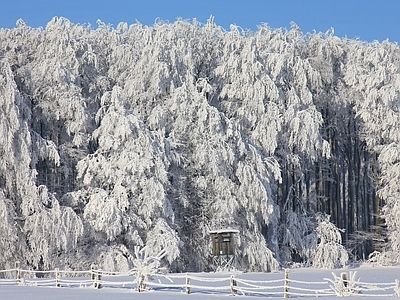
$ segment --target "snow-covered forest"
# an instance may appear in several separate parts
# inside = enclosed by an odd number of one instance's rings
[[[180,20],[173,23],[157,22],[152,26],[121,23],[114,27],[100,22],[95,26],[75,24],[64,18],[54,18],[43,28],[31,28],[20,19],[14,29],[0,29],[0,247],[0,268],[12,267],[16,260],[33,269],[84,268],[95,262],[104,269],[122,271],[132,267],[136,247],[145,247],[150,256],[167,250],[163,263],[172,271],[201,271],[209,264],[211,246],[209,230],[231,228],[238,230],[236,249],[239,269],[251,271],[268,271],[298,263],[316,267],[341,267],[350,260],[371,259],[380,264],[400,264],[400,47],[387,41],[370,43],[336,37],[333,32],[305,34],[295,23],[289,30],[271,28],[261,24],[256,32],[246,31],[234,25],[227,31],[216,24],[212,18],[205,24]]]

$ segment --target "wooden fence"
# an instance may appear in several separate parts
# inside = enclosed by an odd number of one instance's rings
[[[273,280],[253,280],[236,277],[232,275],[228,277],[207,277],[191,275],[192,274],[178,275],[178,274],[158,276],[159,282],[150,281],[145,283],[154,289],[168,290],[173,289],[179,289],[189,294],[192,292],[202,292],[202,291],[218,293],[229,293],[233,296],[238,295],[277,297],[289,298],[292,296],[307,296],[311,297],[330,296],[336,296],[335,291],[329,287],[329,282],[325,281],[321,282],[310,282],[293,280],[289,279],[289,273],[286,269],[284,278]],[[170,281],[170,284],[160,280],[160,278],[164,278]],[[309,288],[303,288],[299,285],[313,285]],[[176,284],[177,279],[181,279],[182,284]]]
[[[144,282],[146,288],[158,291],[171,291],[176,290],[187,294],[194,293],[205,293],[240,295],[276,297],[290,298],[295,297],[352,296],[369,296],[374,297],[395,296],[400,297],[400,290],[399,279],[391,283],[368,283],[355,280],[354,274],[342,273],[340,277],[333,273],[333,279],[324,278],[324,281],[317,282],[293,280],[289,278],[289,271],[286,270],[282,279],[270,280],[254,280],[246,279],[241,276],[214,273],[210,274],[205,273],[197,274],[155,274],[151,279]],[[18,261],[14,269],[0,270],[0,286],[5,285],[19,285],[40,286],[67,287],[93,288],[97,289],[110,287],[117,288],[128,288],[139,292],[134,270],[127,272],[104,272],[93,265],[90,270],[78,271],[56,269],[48,271],[25,270],[20,268]]]

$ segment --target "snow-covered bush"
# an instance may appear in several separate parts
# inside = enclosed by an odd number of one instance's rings
[[[319,268],[326,268],[330,269],[343,267],[347,264],[348,260],[348,254],[346,250],[342,244],[341,230],[337,228],[334,224],[329,221],[330,217],[329,215],[318,214],[317,219],[316,237],[319,241],[310,256],[312,266]]]
[[[345,297],[355,295],[359,293],[358,288],[357,290],[358,283],[361,279],[356,279],[357,271],[353,272],[351,271],[350,270],[349,275],[345,272],[341,273],[341,276],[337,276],[333,271],[332,274],[334,278],[334,280],[326,278],[324,278],[332,284],[330,286],[332,290],[333,289],[338,297]]]
[[[163,274],[167,272],[167,268],[161,267],[161,260],[166,254],[167,256],[167,251],[161,250],[158,254],[153,256],[149,256],[146,246],[140,249],[140,247],[136,247],[134,252],[135,256],[132,262],[133,262],[134,268],[131,270],[136,277],[135,282],[137,286],[139,293],[148,289],[147,282],[152,279],[152,277],[158,274]]]

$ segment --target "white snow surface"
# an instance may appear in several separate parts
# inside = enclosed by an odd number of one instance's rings
[[[110,285],[99,289],[95,289],[91,286],[81,287],[43,287],[22,285],[3,285],[0,280],[0,299],[38,300],[55,299],[60,300],[69,299],[94,299],[98,300],[105,299],[146,299],[150,300],[159,299],[212,299],[228,297],[232,297],[229,291],[219,291],[192,290],[190,295],[185,294],[182,288],[172,288],[162,289],[156,288],[147,292],[140,293],[128,286],[123,288]],[[396,279],[400,279],[400,267],[384,267],[362,266],[355,268],[350,268],[331,270],[326,270],[307,268],[290,269],[289,276],[290,280],[295,280],[311,282],[321,282],[326,278],[333,279],[332,272],[339,276],[343,271],[348,273],[357,271],[357,279],[363,283],[394,283]],[[197,277],[214,278],[228,277],[233,274],[236,278],[251,280],[258,280],[260,281],[282,279],[284,276],[284,271],[272,273],[195,273],[189,274]],[[392,289],[384,292],[389,296],[383,297],[372,296],[374,292],[362,294],[358,294],[356,298],[360,299],[398,299]],[[243,295],[239,293],[235,298],[246,299],[264,299],[262,298],[275,299],[282,298],[282,295],[278,296],[258,295]],[[291,295],[291,298],[306,299],[314,299],[317,297],[302,297]],[[337,296],[319,296],[325,299],[337,299]],[[311,284],[306,286],[302,285],[303,288],[316,287]],[[183,279],[173,281],[175,283],[182,283]],[[170,274],[172,277],[185,274]],[[208,285],[218,283],[206,283]]]

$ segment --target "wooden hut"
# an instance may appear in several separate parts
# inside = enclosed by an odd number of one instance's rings
[[[213,230],[209,232],[211,236],[212,240],[212,250],[213,264],[217,269],[222,270],[228,270],[233,267],[235,260],[235,234],[239,233],[239,231],[234,229],[221,229],[217,230]]]

